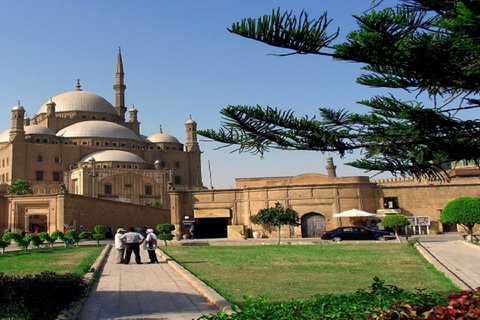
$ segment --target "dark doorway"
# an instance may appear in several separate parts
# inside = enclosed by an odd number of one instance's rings
[[[301,222],[302,238],[315,237],[320,237],[326,229],[326,224],[325,217],[320,214],[311,212],[301,217]]]
[[[229,218],[199,218],[197,224],[196,229],[198,238],[227,238],[227,227],[229,223]]]
[[[458,232],[457,225],[455,224],[442,224],[443,232]]]

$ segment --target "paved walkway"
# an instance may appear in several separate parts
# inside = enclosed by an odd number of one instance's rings
[[[219,310],[193,287],[191,283],[187,280],[168,263],[164,260],[158,264],[146,264],[149,260],[146,250],[141,250],[142,265],[138,265],[133,262],[128,265],[115,263],[115,251],[113,248],[108,256],[101,276],[84,303],[76,319],[84,320],[109,319],[143,319],[186,320],[196,319],[205,314],[216,314]]]
[[[417,247],[427,260],[434,265],[456,284],[461,290],[474,290],[480,286],[480,246],[475,245],[462,240],[457,240],[446,238],[442,238],[440,234],[438,237],[422,237]]]

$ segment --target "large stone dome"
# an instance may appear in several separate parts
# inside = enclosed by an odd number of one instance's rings
[[[44,104],[42,106],[38,112],[38,114],[47,113],[47,104],[51,102],[51,101],[55,102],[55,112],[63,112],[82,111],[89,112],[108,113],[117,115],[115,108],[109,102],[103,98],[95,94],[78,89],[73,91],[67,92],[56,96],[52,98]]]
[[[46,127],[38,125],[29,125],[24,127],[25,134],[30,134],[30,135],[34,134],[43,135],[53,135],[54,137],[55,133],[52,130]]]
[[[128,162],[141,163],[145,163],[145,160],[138,156],[132,153],[126,151],[118,150],[104,150],[102,151],[98,151],[90,154],[82,158],[79,162],[89,162],[89,160],[92,156],[96,162]]]
[[[115,138],[120,139],[128,139],[137,141],[141,141],[138,135],[129,129],[118,124],[112,122],[96,120],[90,120],[77,123],[64,128],[57,132],[57,136],[69,138],[92,137]]]
[[[180,143],[178,139],[171,135],[160,132],[161,133],[158,133],[148,136],[148,141],[150,141],[154,143]]]

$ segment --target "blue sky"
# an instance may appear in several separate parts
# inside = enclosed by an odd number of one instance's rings
[[[325,57],[305,56],[276,57],[267,54],[288,52],[231,34],[225,29],[233,23],[249,17],[256,18],[275,9],[290,10],[297,14],[304,8],[313,20],[326,10],[332,22],[332,31],[340,26],[341,34],[339,41],[356,26],[351,14],[359,14],[370,7],[371,0],[308,0],[283,1],[253,0],[231,1],[190,0],[166,1],[87,0],[79,1],[52,0],[40,1],[26,0],[22,1],[4,0],[0,3],[0,104],[1,108],[0,133],[10,127],[10,109],[20,100],[30,118],[37,113],[42,104],[54,96],[75,89],[76,79],[81,79],[82,89],[97,94],[114,103],[113,85],[117,51],[121,46],[125,70],[126,105],[129,110],[133,104],[138,110],[142,134],[149,135],[157,133],[161,124],[163,131],[185,141],[185,122],[191,117],[197,122],[200,129],[219,128],[221,120],[220,109],[229,105],[258,105],[294,110],[297,116],[318,115],[318,107],[344,108],[361,112],[365,111],[355,102],[381,93],[377,90],[356,85],[355,80],[360,73],[360,64],[337,62]],[[215,149],[222,145],[215,142],[205,142],[199,137],[203,152],[202,162],[203,182],[207,187],[212,183],[215,188],[229,188],[235,185],[235,178],[242,177],[286,176],[312,172],[325,174],[325,155],[313,152],[273,151],[266,154],[262,160],[259,155],[231,153],[232,149]],[[353,157],[341,159],[333,153],[338,176],[374,175],[343,165]],[[207,167],[210,162],[212,181]]]

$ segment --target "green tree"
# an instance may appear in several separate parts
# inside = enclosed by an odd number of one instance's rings
[[[478,53],[480,49],[480,0],[435,1],[431,0],[405,0],[392,7],[381,9],[382,1],[372,2],[376,7],[354,17],[359,28],[347,35],[344,42],[336,42],[340,30],[329,31],[331,22],[325,13],[316,19],[310,19],[307,13],[302,11],[298,16],[278,10],[257,19],[245,19],[232,25],[228,30],[232,33],[276,47],[293,50],[280,56],[307,54],[330,57],[336,60],[361,63],[364,73],[357,79],[357,83],[371,87],[399,89],[412,94],[412,100],[404,101],[392,95],[379,95],[357,103],[370,108],[369,113],[363,114],[342,110],[320,108],[320,118],[308,116],[296,117],[292,110],[284,111],[269,107],[253,106],[229,106],[221,110],[224,120],[220,129],[199,130],[199,134],[229,146],[235,146],[236,151],[262,154],[270,148],[327,152],[336,152],[341,156],[356,150],[361,152],[361,158],[347,164],[368,171],[390,172],[396,176],[412,176],[418,179],[448,180],[447,168],[454,162],[466,159],[478,164],[480,160],[480,121],[464,113],[479,108],[480,66]],[[427,102],[416,101],[420,96],[425,97]]]
[[[65,237],[64,233],[59,230],[55,230],[51,235],[52,239],[57,240],[57,239],[63,242],[64,242],[65,248],[67,245],[67,241],[70,240],[66,237]]]
[[[11,184],[7,189],[7,193],[11,195],[20,195],[33,194],[33,192],[31,188],[31,184],[29,181],[21,179],[17,179],[17,180],[11,182]]]
[[[166,247],[167,245],[167,241],[171,241],[172,240],[174,236],[171,232],[175,230],[175,225],[171,224],[158,224],[156,228],[159,233],[157,236],[158,240],[163,240],[165,244]]]
[[[10,242],[13,240],[17,245],[17,247],[24,249],[22,250],[27,250],[30,243],[29,233],[23,237],[21,233],[13,232],[7,232],[7,233],[3,235],[2,240]]]
[[[46,232],[40,232],[38,235],[42,241],[47,243],[51,246],[49,247],[53,247],[53,243],[54,243],[56,239],[52,237]]]
[[[66,238],[71,240],[77,247],[78,245],[79,240],[80,242],[80,237],[76,232],[75,230],[68,230],[65,234],[65,236]]]
[[[164,205],[161,203],[157,201],[153,201],[151,204],[152,207],[157,208],[164,208]]]
[[[99,241],[105,239],[105,235],[107,230],[105,226],[103,225],[96,225],[94,228],[94,233],[90,234],[92,239],[97,241],[97,246],[99,246]]]
[[[280,244],[280,237],[281,227],[285,225],[292,226],[296,226],[300,225],[299,220],[300,222],[299,216],[297,212],[289,208],[284,208],[281,204],[277,202],[274,207],[259,210],[257,214],[250,217],[251,222],[255,224],[263,224],[271,226],[277,227],[278,231],[278,240],[277,244]]]
[[[2,250],[2,254],[6,253],[5,252],[5,248],[9,246],[10,245],[10,241],[7,241],[2,238],[1,240],[0,238],[0,247]]]
[[[394,230],[396,238],[398,242],[401,242],[400,238],[398,234],[400,227],[405,227],[409,225],[410,225],[410,221],[404,216],[399,214],[394,214],[392,215],[387,215],[382,219],[381,224],[386,228],[391,228]]]
[[[441,212],[440,219],[441,222],[447,224],[460,224],[466,230],[468,235],[467,238],[468,241],[472,241],[473,227],[474,229],[475,224],[480,223],[480,198],[468,197],[462,197],[448,203],[445,207]]]

